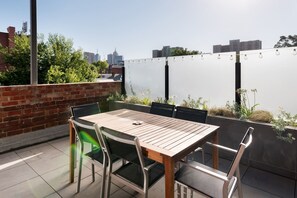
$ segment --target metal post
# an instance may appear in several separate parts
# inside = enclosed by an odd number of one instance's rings
[[[236,58],[235,69],[235,101],[239,106],[241,103],[241,98],[240,94],[237,93],[237,90],[241,88],[241,65],[239,55],[239,53],[236,53],[236,56],[239,58]]]
[[[168,61],[166,58],[165,71],[165,100],[168,101],[169,97],[169,70]]]
[[[123,95],[126,95],[125,84],[125,68],[123,65],[122,70],[122,80],[121,87],[121,91]]]
[[[30,58],[31,66],[30,70],[31,76],[31,84],[34,85],[38,84],[38,72],[37,53],[37,5],[36,0],[30,0],[30,21],[31,33],[30,37],[31,45],[31,51]]]

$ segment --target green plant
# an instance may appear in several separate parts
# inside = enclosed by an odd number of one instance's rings
[[[192,108],[207,110],[208,108],[206,103],[208,102],[205,99],[204,102],[202,97],[200,97],[196,100],[192,99],[190,95],[188,95],[188,98],[184,100],[183,101],[181,105],[182,106]]]
[[[117,92],[113,92],[115,93],[110,94],[108,98],[107,97],[107,101],[124,101],[126,98],[126,96]]]
[[[254,97],[253,104],[252,106],[250,103],[250,102],[247,91],[246,89],[239,89],[235,92],[240,95],[241,101],[240,100],[240,105],[233,101],[233,104],[230,104],[229,100],[226,104],[226,108],[232,111],[239,119],[244,120],[249,119],[252,114],[255,110],[256,108],[259,104],[256,103],[256,96],[257,90],[255,89],[251,89],[251,93],[252,92]]]
[[[161,97],[156,97],[158,98],[154,100],[154,102],[168,104],[175,105],[175,96],[170,96],[168,100],[164,99]]]
[[[295,139],[295,137],[290,133],[285,133],[286,129],[286,126],[291,126],[296,127],[297,125],[297,114],[293,116],[289,113],[283,110],[281,110],[276,119],[273,119],[272,122],[273,126],[272,127],[276,133],[277,135],[277,139],[290,143],[292,143]]]

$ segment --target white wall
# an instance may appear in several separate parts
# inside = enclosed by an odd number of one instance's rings
[[[225,106],[226,102],[235,100],[235,93],[234,95],[235,87],[235,52],[230,53],[210,54],[179,57],[168,57],[169,71],[169,95],[176,97],[176,103],[179,104],[190,95],[192,99],[197,99],[200,97],[208,101],[207,106]]]
[[[293,48],[284,48],[264,50],[242,51],[240,57],[241,57],[242,71],[242,88],[249,89],[257,88],[256,103],[261,104],[256,108],[267,110],[272,112],[276,115],[281,107],[288,112],[295,114],[297,114],[297,47]],[[250,99],[253,97],[250,93]]]
[[[136,95],[141,98],[145,97],[149,97],[153,99],[153,100],[159,97],[165,98],[165,70],[166,58],[151,58],[149,59],[127,60],[125,60],[125,71],[126,75],[125,84],[127,95],[132,95],[132,89]]]

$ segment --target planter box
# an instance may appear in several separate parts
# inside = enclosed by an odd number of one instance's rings
[[[296,140],[291,144],[277,139],[276,134],[273,130],[271,124],[259,123],[247,121],[243,121],[236,119],[217,116],[208,116],[207,123],[219,126],[219,144],[221,144],[232,148],[237,149],[242,138],[248,127],[254,127],[253,141],[250,147],[245,152],[241,162],[249,166],[268,171],[290,178],[297,179],[297,144]],[[109,104],[110,110],[114,110],[124,108],[145,112],[149,112],[150,106],[128,104],[121,102],[113,102]],[[220,150],[220,157],[231,160],[234,157]],[[286,131],[292,133],[295,138],[297,138],[297,130],[291,128]],[[209,148],[205,148],[206,152],[210,152]]]

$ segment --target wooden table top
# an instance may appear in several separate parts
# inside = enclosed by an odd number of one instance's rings
[[[82,117],[80,119],[97,124],[102,126],[138,137],[141,146],[167,156],[172,157],[200,141],[209,135],[210,135],[220,127],[217,126],[188,121],[141,112],[125,109],[118,110]],[[140,125],[132,124],[136,121],[141,121]]]

